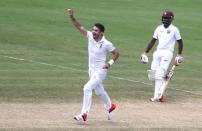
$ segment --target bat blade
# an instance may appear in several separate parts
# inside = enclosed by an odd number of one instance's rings
[[[170,81],[174,73],[174,72],[176,65],[173,65],[171,69],[169,71],[166,76],[166,81]]]
[[[176,65],[173,65],[172,67],[168,72],[165,78],[165,82],[164,80],[161,90],[161,96],[160,99],[164,94],[167,87],[168,89],[168,85],[174,73]]]

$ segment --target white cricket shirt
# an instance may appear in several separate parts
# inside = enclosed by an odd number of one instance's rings
[[[159,25],[156,29],[153,35],[153,38],[158,39],[158,43],[159,43],[157,47],[157,50],[170,50],[172,53],[174,50],[174,49],[176,41],[181,39],[181,36],[179,31],[178,28],[171,24],[168,28],[165,28],[164,25]]]
[[[88,50],[89,64],[89,68],[103,68],[104,65],[106,61],[107,54],[108,52],[112,52],[115,48],[111,42],[109,41],[103,36],[101,40],[97,42],[94,40],[92,32],[88,31],[87,30],[88,46]]]

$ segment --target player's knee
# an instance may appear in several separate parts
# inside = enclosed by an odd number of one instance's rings
[[[155,79],[155,72],[157,71],[153,70],[147,70],[148,75],[148,79],[151,81],[154,81]]]
[[[162,68],[161,68],[157,70],[156,71],[155,76],[155,80],[160,80],[164,79],[166,74],[166,70]]]
[[[84,94],[85,93],[92,92],[92,88],[88,82],[87,85],[86,83],[83,89]]]
[[[85,88],[83,90],[83,94],[86,96],[91,96],[92,94],[92,90]]]
[[[84,91],[87,90],[91,90],[91,91],[99,84],[99,80],[97,79],[95,79],[91,78],[85,85],[83,89]]]

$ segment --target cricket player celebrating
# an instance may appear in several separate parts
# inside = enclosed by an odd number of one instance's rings
[[[104,107],[105,107],[107,111],[108,119],[111,119],[111,112],[116,108],[116,104],[111,102],[110,98],[105,90],[103,85],[103,81],[106,77],[107,73],[107,71],[113,64],[117,59],[119,57],[119,53],[110,41],[107,40],[104,36],[104,31],[105,29],[103,25],[99,23],[97,23],[93,26],[92,31],[89,31],[84,28],[75,18],[73,9],[67,9],[67,13],[69,17],[74,25],[88,40],[88,46],[89,66],[89,72],[88,70],[89,76],[89,80],[85,85],[83,89],[84,93],[83,100],[83,106],[80,114],[74,117],[75,120],[80,121],[80,120],[85,121],[87,120],[87,116],[89,112],[91,106],[92,100],[92,91],[95,90],[95,93],[100,96],[104,103]],[[112,53],[112,57],[107,63],[106,61],[106,57],[108,52]]]
[[[149,43],[145,51],[141,56],[141,62],[143,63],[147,63],[148,61],[147,53],[151,50],[157,40],[158,40],[158,44],[157,49],[153,54],[153,60],[151,64],[151,70],[148,70],[148,76],[149,78],[155,86],[154,90],[154,94],[153,98],[150,99],[150,101],[157,101],[161,102],[165,100],[163,94],[165,90],[166,87],[163,86],[164,84],[167,71],[168,67],[172,60],[176,41],[178,42],[178,52],[175,58],[175,65],[178,66],[183,60],[182,54],[183,46],[183,41],[179,32],[178,28],[171,24],[174,18],[174,16],[173,12],[169,11],[165,11],[162,16],[162,25],[159,25],[154,32],[153,37]]]

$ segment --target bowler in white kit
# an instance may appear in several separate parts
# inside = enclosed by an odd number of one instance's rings
[[[75,19],[73,9],[67,9],[67,13],[72,22],[77,29],[88,39],[88,43],[89,71],[88,70],[89,75],[89,79],[87,83],[85,85],[83,89],[84,93],[83,98],[83,105],[81,111],[82,112],[78,115],[74,116],[74,119],[78,121],[86,121],[92,102],[92,91],[95,90],[95,93],[100,96],[104,103],[104,107],[105,107],[107,111],[107,115],[108,119],[111,119],[111,115],[112,111],[116,109],[116,104],[111,102],[110,98],[104,88],[103,81],[106,77],[107,75],[107,71],[119,57],[119,53],[112,43],[105,38],[104,33],[105,29],[103,25],[99,23],[94,24],[94,25],[91,32],[87,30],[81,25],[79,21]],[[106,61],[106,57],[109,52],[111,53],[112,57],[107,63]]]
[[[156,101],[161,102],[165,100],[165,96],[163,94],[165,90],[163,86],[163,84],[165,81],[166,74],[173,57],[173,54],[176,42],[177,40],[178,45],[178,49],[177,54],[175,58],[175,65],[178,66],[183,60],[182,54],[183,46],[183,41],[181,37],[180,33],[177,27],[172,24],[171,24],[174,19],[174,15],[172,11],[165,11],[162,15],[162,24],[158,26],[154,32],[153,36],[147,47],[144,52],[141,56],[141,62],[143,63],[147,63],[148,61],[147,53],[151,50],[157,40],[158,40],[158,44],[157,49],[153,54],[153,60],[151,64],[151,68],[148,72],[148,76],[149,78],[155,86],[154,91],[154,96],[149,100],[152,101]]]

